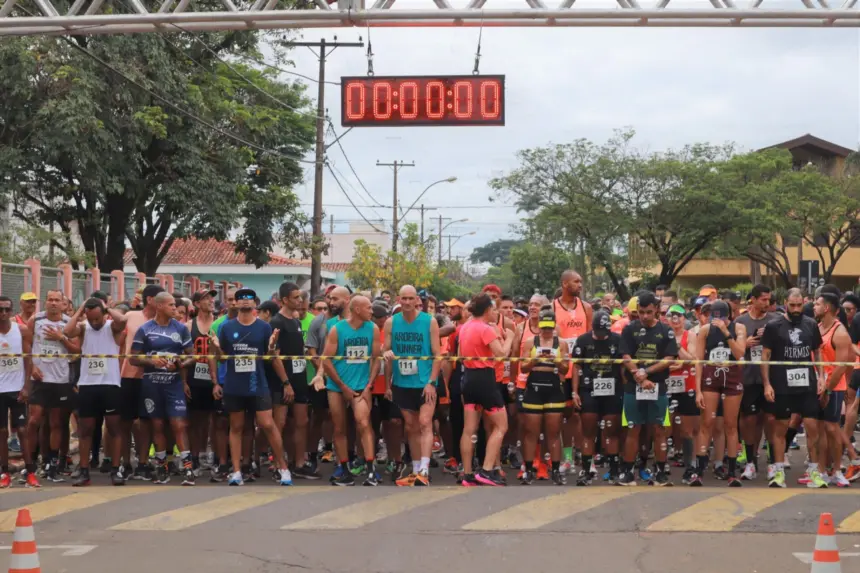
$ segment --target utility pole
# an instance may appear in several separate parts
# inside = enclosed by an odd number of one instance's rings
[[[292,42],[290,46],[301,47],[308,47],[313,52],[314,47],[319,49],[319,53],[315,53],[319,61],[318,88],[318,99],[316,123],[316,135],[314,185],[313,234],[310,295],[315,296],[320,292],[321,282],[321,262],[323,243],[322,221],[323,213],[323,170],[325,150],[325,69],[327,56],[339,47],[364,47],[363,42],[337,42],[336,36],[333,42],[327,42],[324,38],[317,42]],[[327,53],[327,47],[332,49]]]
[[[420,229],[420,241],[423,246],[424,243],[424,212],[427,211],[437,210],[437,208],[426,208],[422,202],[420,209],[421,216]]]
[[[442,230],[443,232],[442,223],[443,218],[440,214],[439,218],[438,227],[438,265],[441,266],[442,260]]]
[[[393,167],[394,178],[393,181],[393,226],[392,247],[392,251],[397,253],[398,233],[398,170],[403,167],[415,167],[414,161],[408,164],[402,161],[395,160],[391,163],[381,163],[377,160],[376,166]]]

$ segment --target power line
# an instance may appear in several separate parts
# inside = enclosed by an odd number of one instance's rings
[[[349,167],[359,184],[371,200],[377,206],[382,207],[382,205],[376,200],[363,183],[357,173],[347,155],[334,128],[334,125],[329,118],[329,126],[332,133],[335,137],[335,142],[343,155]]]
[[[278,66],[268,63],[263,60],[255,58],[247,54],[241,54],[241,56],[255,62],[256,63],[270,68],[283,73],[293,75],[315,83],[319,83],[319,80],[309,76],[289,70],[284,69]],[[341,82],[323,81],[324,84],[340,86]]]
[[[224,130],[186,110],[164,97],[144,86],[110,64],[66,37],[61,37],[64,41],[77,51],[81,52],[129,83],[183,115],[218,133],[252,149],[265,153],[269,153],[304,163],[313,164],[314,162],[278,150],[268,149],[248,141],[236,135]]]
[[[325,162],[324,165],[329,168],[329,171],[332,176],[340,189],[349,202],[359,215],[363,221],[376,231],[380,233],[385,233],[385,231],[378,229],[375,225],[365,218],[363,214],[353,202],[349,195],[344,188],[335,174],[328,162]]]
[[[359,195],[358,191],[355,188],[341,172],[328,160],[327,163],[331,169],[333,169],[346,183],[349,187],[356,191],[356,195]],[[378,213],[372,205],[365,205],[372,210],[375,215],[381,219],[384,217]]]
[[[484,209],[491,209],[508,208],[515,209],[519,207],[512,205],[436,205],[434,206],[425,206],[425,209]],[[345,204],[324,204],[323,207],[330,207],[334,208],[339,207],[348,207],[351,205]],[[391,205],[377,205],[381,208],[391,208]],[[312,203],[300,203],[304,206],[312,206]]]

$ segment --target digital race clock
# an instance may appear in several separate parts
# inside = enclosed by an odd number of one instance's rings
[[[466,75],[439,77],[435,76],[341,77],[341,105],[342,125],[346,127],[395,126],[439,126],[475,125],[503,126],[505,118],[504,99],[504,75],[487,76]]]

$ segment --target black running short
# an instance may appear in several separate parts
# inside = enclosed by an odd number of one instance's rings
[[[792,415],[797,414],[804,418],[818,419],[820,408],[817,394],[813,392],[808,392],[800,394],[776,394],[774,403],[765,402],[765,412],[772,415],[778,420],[783,420],[790,419]]]
[[[741,416],[750,416],[759,414],[765,411],[764,387],[760,384],[752,384],[744,387],[744,391],[741,403]]]
[[[62,408],[65,409],[73,409],[74,399],[74,385],[70,383],[53,383],[33,381],[31,394],[28,401],[33,405],[48,409]]]
[[[245,412],[254,413],[268,410],[272,410],[272,400],[270,392],[267,392],[262,395],[242,396],[224,394],[223,398],[224,410],[229,413]]]
[[[216,410],[216,401],[213,395],[213,384],[195,385],[190,386],[191,396],[187,403],[189,412],[212,412]]]
[[[102,384],[100,385],[84,385],[78,387],[77,408],[78,415],[82,418],[97,418],[103,416],[120,415],[122,410],[122,391],[120,386],[112,385]]]
[[[482,409],[490,413],[505,408],[505,403],[498,389],[498,384],[495,379],[495,368],[466,368],[463,376],[462,387],[462,401],[466,409]]]
[[[27,411],[26,404],[18,401],[19,392],[5,392],[0,394],[0,428],[5,430],[9,425],[11,420],[12,428],[22,428],[26,426],[27,422]]]

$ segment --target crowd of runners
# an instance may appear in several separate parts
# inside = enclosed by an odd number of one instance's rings
[[[492,284],[470,299],[442,301],[409,285],[373,298],[336,285],[315,299],[288,281],[266,301],[249,288],[229,289],[221,312],[215,291],[201,290],[188,299],[151,284],[119,304],[97,291],[77,309],[61,291],[49,290],[38,314],[36,294],[26,292],[17,302],[0,295],[0,489],[17,484],[40,488],[40,480],[89,486],[94,472],[108,473],[115,486],[134,480],[193,485],[201,479],[238,485],[265,477],[287,486],[295,479],[327,479],[334,485],[431,486],[431,468],[439,467],[463,486],[528,485],[543,479],[555,484],[673,485],[673,481],[694,486],[718,479],[733,487],[765,478],[770,487],[786,487],[790,480],[813,488],[847,487],[860,477],[860,460],[853,446],[860,380],[860,298],[826,284],[810,295],[793,288],[779,301],[767,286],[756,284],[745,298],[707,286],[687,302],[667,288],[639,292],[623,304],[611,294],[589,301],[583,300],[581,275],[567,270],[552,296],[511,297]],[[807,459],[789,480],[789,455],[804,434]],[[9,449],[22,453],[24,469],[11,472]],[[68,448],[76,439],[79,461],[75,464]]]

